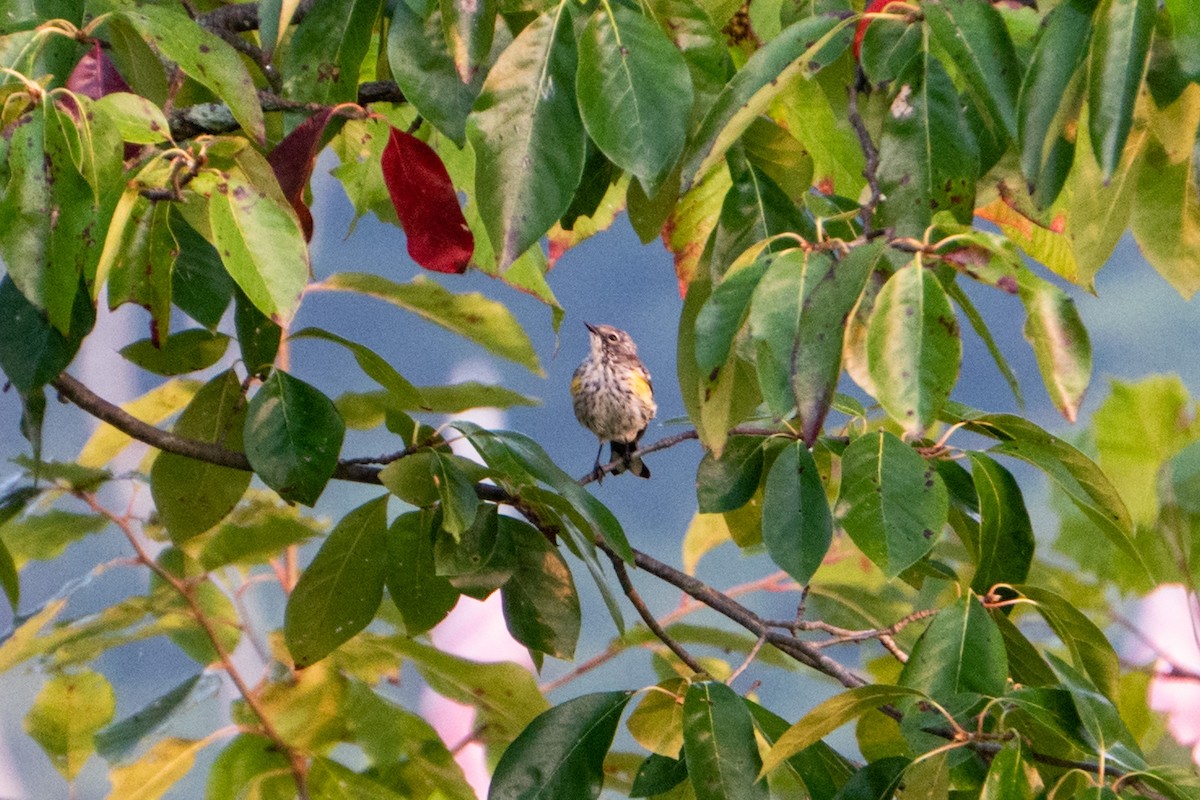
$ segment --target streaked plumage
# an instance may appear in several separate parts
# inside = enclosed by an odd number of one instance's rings
[[[632,455],[649,422],[656,413],[651,376],[637,355],[637,348],[628,333],[612,326],[586,324],[590,337],[590,352],[573,374],[571,389],[577,420],[599,437],[600,447],[594,468],[597,478],[603,477],[599,460],[605,442],[609,442],[613,460],[620,459],[621,464],[612,471],[616,475],[627,469],[639,477],[650,478],[650,472],[641,459]]]

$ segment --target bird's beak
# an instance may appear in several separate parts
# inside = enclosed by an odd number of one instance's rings
[[[585,327],[593,334],[598,334],[597,327],[590,323],[585,322]]]

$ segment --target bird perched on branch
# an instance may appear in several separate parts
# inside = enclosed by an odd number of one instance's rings
[[[613,470],[613,474],[619,474],[627,469],[638,477],[650,478],[650,470],[634,453],[647,425],[656,413],[651,376],[637,355],[637,348],[629,334],[612,326],[585,323],[590,335],[590,352],[575,371],[570,386],[576,416],[580,423],[596,434],[600,441],[593,473],[598,481],[604,475],[600,460],[605,441],[610,443],[612,460],[621,461]]]

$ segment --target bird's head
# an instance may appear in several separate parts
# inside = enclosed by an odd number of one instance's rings
[[[624,331],[609,325],[585,323],[590,335],[590,342],[592,353],[596,355],[637,357],[637,348],[629,334]]]

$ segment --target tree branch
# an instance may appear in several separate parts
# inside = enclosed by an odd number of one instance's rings
[[[862,88],[867,87],[867,80],[861,64],[857,64],[854,79],[849,88],[848,118],[858,138],[865,160],[863,175],[866,180],[870,193],[868,199],[861,207],[864,236],[870,238],[875,234],[874,217],[876,209],[882,198],[882,194],[878,180],[879,154],[859,109],[859,96]]]
[[[777,630],[778,622],[764,619],[737,601],[700,580],[635,549],[634,566],[676,587],[701,604],[721,614],[795,660],[851,688],[867,685],[868,681],[824,654],[818,646]],[[93,416],[110,424],[135,439],[159,449],[205,462],[247,471],[253,471],[244,454],[161,430],[140,420],[100,397],[68,374],[63,373],[51,383],[63,396]],[[1031,751],[1030,758],[1049,765],[1084,770],[1095,774],[1118,778],[1126,777],[1126,773],[1111,766],[1082,761],[1069,761]],[[346,461],[340,461],[333,476],[338,479],[379,485],[379,468]],[[520,511],[525,506],[521,499],[492,484],[478,484],[475,491],[481,499],[513,506]],[[1004,743],[972,739],[963,744],[981,755],[995,755]],[[639,454],[662,449],[695,437],[694,432],[684,432],[638,450]],[[697,672],[702,672],[694,660],[670,645],[674,641],[654,619],[655,634]],[[602,540],[595,544],[612,559],[620,581],[624,566],[617,554]],[[923,616],[926,612],[917,612],[883,631],[884,635]],[[643,604],[638,609],[649,626],[653,618]],[[759,429],[741,429],[746,436],[751,430],[775,436],[780,431]],[[879,638],[879,630],[862,633],[867,638]],[[884,711],[897,718],[899,711],[885,706]],[[545,530],[540,520],[530,519],[531,524]],[[174,576],[167,573],[165,580],[175,585]],[[1143,782],[1131,779],[1148,791]],[[151,569],[159,566],[150,561]],[[807,626],[801,622],[796,629]]]
[[[630,578],[624,562],[614,553],[608,553],[619,583],[624,592],[650,630],[661,641],[696,674],[704,675],[708,672],[695,660],[681,644],[668,634],[651,612],[634,587]]]

